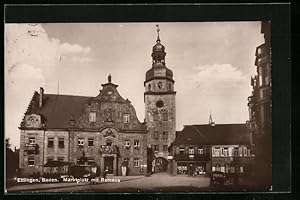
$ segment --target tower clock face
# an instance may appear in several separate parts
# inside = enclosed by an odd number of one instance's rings
[[[162,108],[164,106],[164,102],[162,100],[158,100],[156,103],[156,105],[158,108]]]
[[[26,126],[31,127],[38,127],[40,125],[40,121],[39,121],[38,117],[34,116],[29,116],[26,121]]]
[[[157,84],[159,89],[161,89],[163,87],[163,83],[160,81],[159,80],[158,84]]]

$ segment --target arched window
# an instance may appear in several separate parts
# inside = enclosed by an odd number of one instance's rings
[[[171,83],[169,83],[168,86],[168,90],[171,91],[172,90]]]
[[[151,91],[151,84],[149,84],[148,87],[148,91]]]

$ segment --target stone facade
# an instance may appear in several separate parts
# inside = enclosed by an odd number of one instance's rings
[[[121,175],[121,166],[124,161],[128,161],[128,175],[142,175],[146,173],[147,163],[147,129],[145,123],[140,123],[137,118],[135,110],[128,99],[123,99],[119,94],[117,90],[118,85],[112,84],[110,75],[107,83],[102,85],[103,89],[97,97],[85,97],[44,94],[42,88],[40,94],[35,93],[21,124],[20,166],[22,175],[28,175],[39,172],[41,174],[45,172],[44,166],[50,161],[58,161],[80,165],[80,159],[85,158],[86,162],[84,165],[89,165],[96,164],[100,170],[101,175],[106,167],[110,174]]]
[[[176,118],[175,95],[174,87],[173,72],[166,67],[165,60],[165,47],[161,43],[159,37],[158,37],[157,41],[153,48],[152,57],[153,61],[152,64],[152,68],[146,72],[146,78],[144,83],[145,91],[144,95],[145,109],[145,120],[148,129],[147,140],[148,147],[151,148],[154,154],[154,158],[163,158],[166,160],[158,162],[165,165],[169,164],[165,161],[168,159],[169,151],[168,149],[175,138]],[[167,167],[162,167],[165,169]]]

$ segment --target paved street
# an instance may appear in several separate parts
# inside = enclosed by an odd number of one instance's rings
[[[38,184],[22,186],[15,186],[8,189],[8,192],[12,191],[13,192],[29,192],[33,191],[38,192],[155,192],[190,191],[203,191],[209,187],[210,179],[204,176],[193,177],[181,176],[171,176],[166,173],[153,174],[153,175],[149,177],[140,176],[130,177],[106,177],[109,178],[120,179],[120,182],[114,183],[106,183],[102,182],[92,185],[89,183],[66,183]]]

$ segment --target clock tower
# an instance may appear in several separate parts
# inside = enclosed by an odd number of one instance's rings
[[[152,148],[155,158],[163,158],[167,159],[168,153],[168,148],[175,138],[176,129],[175,96],[173,74],[171,70],[166,67],[165,57],[166,55],[165,48],[162,44],[159,35],[160,30],[157,24],[157,31],[158,35],[156,43],[153,47],[151,57],[152,55],[152,67],[146,73],[146,78],[144,84],[145,90],[144,94],[145,112],[145,119],[147,124],[148,130],[147,143],[149,148]]]

